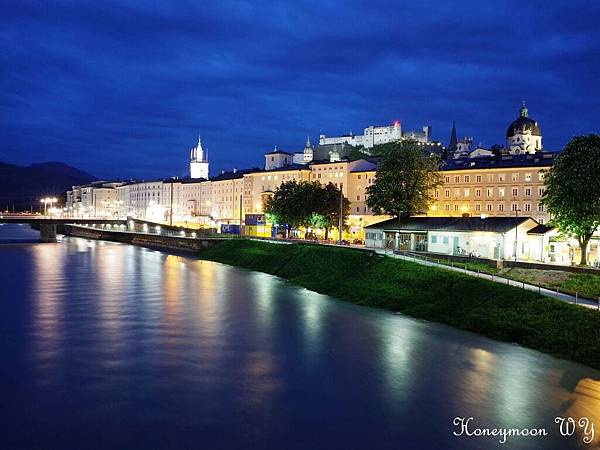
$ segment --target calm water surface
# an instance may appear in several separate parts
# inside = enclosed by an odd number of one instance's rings
[[[1,400],[0,447],[14,449],[161,448],[392,449],[579,449],[580,435],[570,439],[561,438],[553,419],[556,415],[586,416],[595,421],[600,435],[600,373],[589,368],[443,326],[348,304],[292,285],[268,275],[126,245],[67,238],[56,244],[0,244],[0,372]],[[473,417],[481,427],[545,427],[551,434],[544,438],[512,438],[502,446],[493,437],[453,437],[455,416]],[[0,240],[37,236],[26,227],[0,226]]]

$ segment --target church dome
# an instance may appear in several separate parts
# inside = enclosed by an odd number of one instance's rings
[[[541,130],[538,122],[528,117],[528,110],[524,104],[520,110],[520,116],[510,124],[508,128],[506,133],[506,137],[509,138],[514,136],[518,134],[525,134],[530,133],[534,136],[541,136]]]

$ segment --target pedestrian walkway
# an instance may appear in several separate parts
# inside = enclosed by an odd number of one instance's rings
[[[429,259],[424,259],[412,256],[392,253],[390,250],[376,249],[375,252],[400,259],[414,262],[425,265],[438,267],[458,272],[472,276],[489,280],[497,283],[504,284],[520,288],[526,290],[537,292],[543,295],[581,306],[600,310],[600,300],[592,300],[575,296],[519,281],[513,280],[495,275],[470,270],[456,266],[451,266],[438,263]]]

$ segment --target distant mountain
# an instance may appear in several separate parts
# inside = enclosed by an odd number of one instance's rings
[[[83,184],[97,180],[97,178],[85,172],[60,162],[50,162],[34,164],[27,166],[18,166],[0,162],[0,210],[14,205],[16,209],[28,209],[32,204],[36,209],[40,203],[40,198],[47,196],[59,197],[74,185]]]

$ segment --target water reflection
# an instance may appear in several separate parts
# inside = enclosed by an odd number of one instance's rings
[[[600,374],[596,371],[509,344],[499,343],[447,327],[340,302],[267,275],[125,245],[68,239],[61,244],[46,244],[0,250],[0,281],[6,295],[0,303],[0,340],[5,358],[0,377],[4,402],[12,413],[4,418],[7,448],[82,448],[83,437],[91,448],[176,448],[187,447],[254,448],[512,448],[574,448],[575,443],[553,435],[543,442],[518,440],[505,447],[492,440],[458,440],[452,436],[452,417],[474,415],[483,426],[537,426],[554,430],[555,415],[586,416],[600,424]],[[70,433],[56,434],[68,424]]]
[[[33,263],[32,277],[33,285],[32,295],[34,300],[33,309],[33,336],[32,345],[36,360],[40,362],[39,368],[49,377],[55,376],[59,370],[58,361],[64,349],[65,330],[63,321],[64,317],[64,303],[66,290],[64,284],[65,253],[58,244],[49,244],[47,245],[37,245],[30,247]],[[46,381],[45,377],[41,377],[41,382]]]

